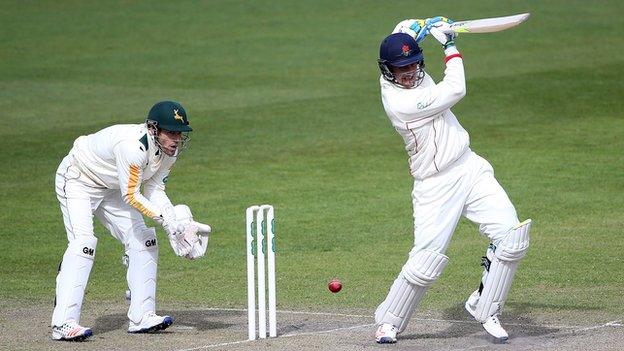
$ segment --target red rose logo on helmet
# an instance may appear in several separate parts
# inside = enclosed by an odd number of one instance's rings
[[[173,110],[174,114],[174,119],[177,120],[183,121],[183,117],[178,114],[178,109],[175,109]]]
[[[407,57],[408,56],[409,56],[411,52],[410,48],[408,44],[403,44],[402,49],[402,55]]]

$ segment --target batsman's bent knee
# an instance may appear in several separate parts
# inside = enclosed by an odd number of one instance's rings
[[[496,257],[504,261],[519,261],[525,256],[529,246],[529,234],[532,223],[532,219],[528,219],[519,224],[504,238],[501,241],[497,246],[495,253]]]
[[[402,269],[402,274],[409,283],[419,286],[427,287],[437,280],[443,271],[448,261],[448,256],[429,250],[421,250],[410,257]]]
[[[486,321],[489,317],[500,313],[502,310],[520,260],[525,256],[529,246],[529,234],[532,221],[528,219],[517,226],[504,238],[499,242],[494,252],[494,256],[486,276],[483,283],[483,287],[476,308],[475,318],[482,323]]]

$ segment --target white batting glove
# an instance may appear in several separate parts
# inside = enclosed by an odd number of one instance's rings
[[[448,23],[440,22],[439,26],[432,27],[429,32],[436,40],[442,44],[444,49],[455,45],[454,40],[456,35],[453,33],[447,34],[442,30],[449,26]]]
[[[398,23],[395,27],[392,33],[405,33],[411,36],[419,43],[425,38],[428,33],[429,28],[427,28],[425,24],[425,20],[421,19],[407,19]]]

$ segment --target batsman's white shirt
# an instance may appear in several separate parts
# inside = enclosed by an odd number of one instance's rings
[[[93,134],[79,137],[74,143],[74,148],[69,152],[76,166],[94,186],[112,189],[119,189],[120,195],[124,201],[132,206],[144,215],[155,219],[160,216],[162,207],[171,204],[164,191],[165,185],[171,167],[177,158],[165,155],[155,144],[153,136],[149,135],[145,123],[135,125],[115,125],[99,131]],[[139,191],[141,184],[144,184],[145,197]]]
[[[466,91],[463,62],[459,56],[448,60],[444,79],[437,85],[427,73],[418,87],[410,89],[404,89],[380,77],[383,106],[396,131],[402,136],[409,158],[410,173],[417,179],[421,179],[443,170],[460,157],[469,149],[469,136],[449,108],[456,103],[465,95]],[[447,56],[459,53],[455,49],[451,48],[447,50]]]
[[[446,67],[442,81],[436,84],[427,73],[420,85],[410,89],[402,88],[380,77],[380,82],[383,107],[394,128],[403,138],[408,155],[410,171],[415,180],[412,194],[414,215],[414,245],[411,255],[425,248],[444,254],[461,214],[479,225],[480,232],[496,244],[519,222],[515,210],[506,193],[494,177],[493,169],[487,161],[470,150],[468,133],[460,124],[450,108],[465,96],[466,90],[463,61],[456,48],[446,49]]]

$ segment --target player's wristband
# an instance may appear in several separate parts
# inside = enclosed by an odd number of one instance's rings
[[[445,50],[451,47],[455,46],[455,44],[454,40],[450,40],[448,41],[443,45],[443,49]]]
[[[445,64],[452,59],[457,57],[462,58],[462,55],[459,53],[455,53],[445,57]]]

